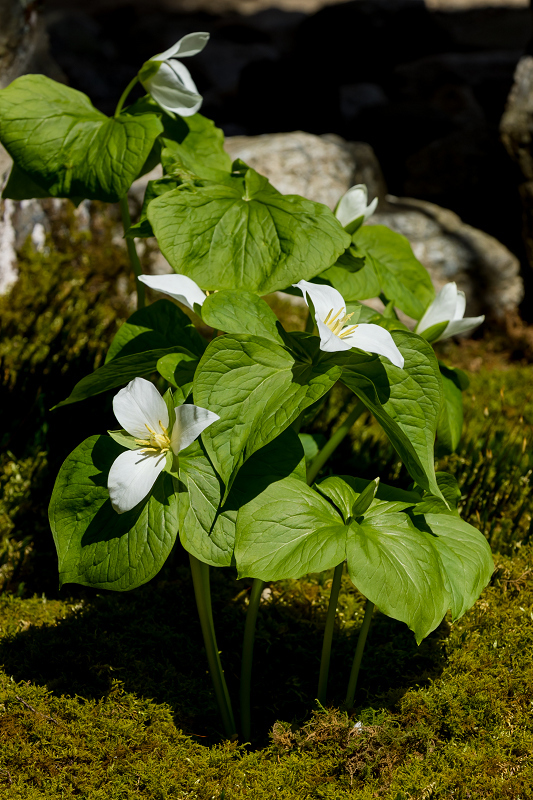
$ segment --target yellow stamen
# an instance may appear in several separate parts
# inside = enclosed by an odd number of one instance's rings
[[[159,451],[163,453],[168,451],[170,448],[170,438],[167,430],[159,419],[159,423],[160,433],[154,430],[146,424],[145,425],[150,435],[148,439],[135,439],[136,443],[148,450]]]
[[[353,312],[349,314],[344,314],[342,308],[334,314],[334,310],[332,308],[326,316],[323,321],[332,332],[340,338],[345,338],[353,333],[358,326],[356,325],[349,326],[345,331],[343,329],[349,319],[353,316]]]

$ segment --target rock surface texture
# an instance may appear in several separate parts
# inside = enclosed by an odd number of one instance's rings
[[[506,108],[500,123],[500,132],[503,144],[511,157],[518,165],[524,179],[519,188],[523,210],[523,238],[529,264],[533,268],[533,110],[533,56],[524,56],[518,63],[514,77],[514,83],[508,98]]]
[[[367,224],[383,224],[407,237],[417,258],[427,267],[436,290],[440,289],[446,282],[455,281],[467,295],[467,316],[475,316],[483,313],[493,319],[503,319],[508,312],[515,312],[524,295],[519,261],[507,248],[492,236],[463,222],[454,212],[425,201],[408,198],[398,198],[388,195],[385,202],[379,205],[377,213],[370,218]]]

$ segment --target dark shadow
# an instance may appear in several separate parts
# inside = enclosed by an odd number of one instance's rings
[[[171,706],[177,726],[211,744],[223,734],[210,685],[188,568],[179,565],[175,569],[166,568],[158,578],[142,588],[126,594],[94,593],[85,608],[73,604],[71,612],[54,626],[35,627],[0,640],[0,661],[9,676],[45,686],[56,695],[64,694],[86,698],[107,697],[115,680],[121,681],[126,690]],[[297,722],[307,718],[314,704],[324,621],[308,596],[296,589],[290,598],[282,595],[260,606],[256,640],[252,704],[256,744],[264,745],[268,729],[277,718]],[[376,613],[362,667],[357,704],[379,708],[393,705],[409,688],[424,684],[441,673],[445,656],[441,645],[442,631],[435,632],[417,648],[413,635],[405,626]],[[238,682],[245,607],[235,599],[248,583],[235,581],[232,569],[212,570],[212,581],[215,625],[226,677],[237,713]],[[356,642],[357,630],[351,635],[335,634],[328,702],[339,705],[343,700]]]

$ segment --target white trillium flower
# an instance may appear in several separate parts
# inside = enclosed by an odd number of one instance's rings
[[[209,39],[210,34],[205,32],[198,32],[186,35],[166,51],[154,56],[144,63],[139,73],[139,80],[147,91],[163,110],[172,113],[176,113],[184,117],[194,115],[199,109],[203,100],[187,68],[177,59],[196,55],[203,50]]]
[[[346,306],[342,295],[331,286],[314,284],[302,279],[299,283],[293,285],[301,290],[305,301],[308,305],[308,297],[312,301],[315,312],[315,320],[320,337],[320,349],[326,352],[346,351],[355,348],[387,357],[393,365],[403,368],[404,364],[404,359],[393,340],[389,331],[377,325],[367,323],[347,325],[348,321],[353,314],[346,314]]]
[[[175,408],[175,419],[171,421],[166,403],[154,385],[144,378],[135,378],[113,398],[113,410],[120,424],[136,441],[139,448],[125,451],[116,458],[111,467],[108,478],[108,487],[112,506],[119,514],[133,509],[150,491],[165,466],[168,452],[176,455],[197,439],[201,432],[219,418],[217,414],[195,405],[185,404]]]
[[[141,275],[138,279],[153,290],[166,294],[177,300],[190,309],[190,310],[195,311],[194,305],[201,307],[207,296],[194,281],[185,275],[177,274],[166,274],[153,276]]]
[[[344,228],[351,228],[352,233],[369,218],[374,212],[378,203],[377,197],[367,206],[368,194],[366,185],[362,184],[358,184],[350,188],[339,201],[336,207],[335,212],[336,217]]]
[[[443,331],[435,338],[429,337],[431,341],[439,341],[455,335],[468,332],[480,325],[485,319],[484,315],[478,317],[464,318],[466,302],[465,293],[457,289],[456,282],[446,284],[440,291],[433,302],[432,302],[415,328],[416,333],[421,334],[436,325],[448,323]]]

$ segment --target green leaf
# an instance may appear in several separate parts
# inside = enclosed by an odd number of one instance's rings
[[[195,114],[184,121],[188,128],[188,132],[185,138],[179,142],[175,140],[164,138],[165,147],[162,153],[162,161],[165,172],[172,174],[174,165],[183,166],[199,177],[216,181],[225,177],[231,172],[231,159],[224,149],[224,135],[221,129],[217,128],[211,120],[199,114]]]
[[[132,450],[140,449],[136,439],[133,436],[129,434],[123,429],[116,431],[108,431],[108,435],[118,444],[123,447]]]
[[[244,177],[230,177],[222,183],[206,182],[201,187],[187,183],[151,201],[148,208],[148,216],[163,254],[175,270],[190,277],[206,290],[237,289],[263,294],[281,289],[298,280],[312,278],[335,260],[349,243],[349,238],[331,212],[326,206],[293,195],[283,196],[269,184],[267,180],[249,168]]]
[[[357,500],[358,495],[347,482],[346,482],[339,476],[333,476],[325,479],[314,486],[317,491],[333,503],[342,517],[345,524],[349,524],[353,516],[352,509]]]
[[[162,178],[149,181],[146,188],[141,211],[138,222],[130,226],[125,235],[127,239],[138,238],[146,238],[154,236],[152,228],[147,215],[147,211],[149,204],[153,199],[162,195],[174,189],[183,183],[182,179],[171,176],[165,176]]]
[[[455,452],[460,442],[463,425],[463,406],[461,384],[461,379],[453,370],[439,363],[443,387],[443,402],[437,428],[437,435],[436,452],[439,457]]]
[[[210,458],[228,490],[238,470],[251,455],[274,439],[294,421],[302,411],[328,392],[342,373],[339,366],[323,362],[312,363],[311,359],[299,361],[285,349],[270,340],[253,336],[232,334],[215,338],[209,345],[196,371],[193,388],[195,403],[218,414],[220,418],[203,432],[202,437]]]
[[[182,353],[195,365],[198,357],[181,347],[172,347],[165,349],[158,349],[115,359],[94,371],[76,384],[69,397],[54,406],[56,408],[83,400],[111,389],[124,385],[134,378],[148,375],[156,371],[158,360],[169,353]]]
[[[224,290],[208,296],[202,306],[201,313],[203,321],[208,325],[218,330],[228,333],[257,335],[271,340],[283,345],[284,340],[280,332],[284,332],[281,324],[275,314],[263,299],[249,292]]]
[[[304,450],[306,464],[308,465],[318,453],[322,447],[326,444],[327,440],[323,434],[318,434],[300,433],[298,435]]]
[[[41,75],[23,75],[0,92],[0,140],[13,159],[24,173],[50,195],[56,197],[86,198],[115,202],[124,196],[146,161],[155,140],[163,128],[158,116],[151,114],[136,116],[125,115],[109,118],[94,108],[87,96],[80,92]]]
[[[316,492],[299,480],[290,477],[270,485],[257,497],[241,509],[238,514],[235,553],[239,577],[252,577],[264,580],[278,580],[288,578],[297,578],[309,572],[318,572],[335,566],[345,558],[347,528],[335,508]]]
[[[7,183],[2,193],[2,197],[14,200],[21,200],[35,198],[42,198],[49,197],[50,193],[45,189],[39,185],[15,163],[13,163]]]
[[[234,545],[234,529],[231,524],[214,525],[220,505],[221,495],[219,480],[200,442],[197,440],[179,454],[179,521],[180,541],[185,549],[200,560],[213,566],[229,566],[232,560]]]
[[[494,570],[494,564],[490,548],[484,536],[472,526],[457,516],[427,513],[423,518],[433,535],[433,543],[440,556],[446,574],[451,600],[451,608],[454,621],[460,617],[472,606],[488,583]],[[420,518],[414,517],[415,525]]]
[[[390,486],[380,481],[375,496],[376,499],[392,503],[402,503],[404,508],[415,505],[421,501],[421,494],[415,491],[408,491]],[[343,480],[348,483],[355,492],[359,494],[363,492],[368,486],[374,484],[374,482],[361,478],[343,475]]]
[[[336,265],[321,275],[331,281],[332,285],[340,291],[346,301],[361,300],[379,296],[381,292],[399,308],[414,319],[420,319],[436,295],[428,273],[424,266],[414,256],[411,246],[405,237],[382,225],[367,225],[362,227],[353,235],[356,255],[365,256],[365,266],[355,273]]]
[[[112,342],[106,357],[106,364],[119,357],[123,357],[158,349],[164,349],[176,346],[186,349],[197,356],[201,356],[205,349],[206,343],[195,328],[190,319],[177,305],[167,300],[159,300],[154,303],[133,313],[125,323],[119,329]]]
[[[192,358],[189,351],[166,354],[157,360],[156,368],[160,375],[172,385],[176,390],[179,389],[185,398],[190,394],[195,372],[199,361],[196,357]]]
[[[149,496],[132,510],[120,515],[112,509],[107,486],[107,476],[112,463],[125,450],[108,436],[92,436],[77,447],[65,461],[58,475],[50,503],[49,516],[59,561],[60,585],[73,582],[97,588],[121,591],[132,589],[147,582],[160,570],[171,550],[177,535],[178,511],[171,476],[164,473],[158,478]]]
[[[418,643],[437,627],[448,609],[449,597],[445,582],[441,561],[430,534],[415,528],[408,515],[400,513],[380,513],[380,503],[368,511],[362,523],[351,522],[346,549],[349,575],[355,586],[384,613],[407,624],[415,634]]]
[[[415,506],[414,513],[421,514],[430,513],[449,514],[459,516],[458,505],[461,498],[461,492],[455,478],[450,474],[443,472],[436,472],[437,483],[445,501],[426,492],[421,500]]]
[[[404,368],[400,369],[384,358],[348,355],[343,370],[342,380],[362,401],[380,423],[413,479],[423,488],[438,497],[442,496],[436,481],[434,467],[434,440],[440,411],[442,390],[439,368],[431,346],[416,334],[396,330],[392,336],[405,360]]]

